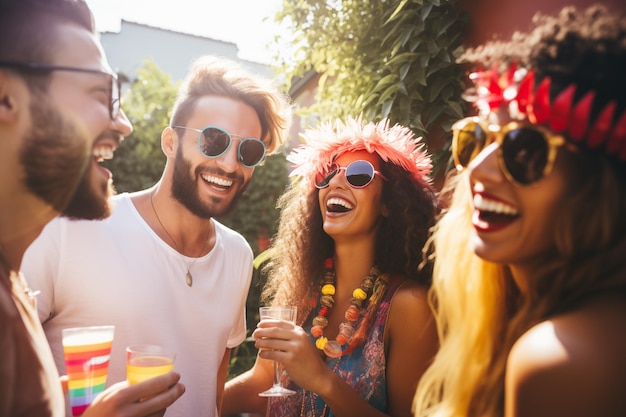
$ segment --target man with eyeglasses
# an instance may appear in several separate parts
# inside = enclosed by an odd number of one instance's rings
[[[161,147],[167,159],[161,179],[150,189],[114,196],[113,216],[102,221],[71,221],[62,218],[49,225],[25,256],[24,271],[37,279],[30,285],[41,292],[38,301],[39,315],[54,352],[61,353],[60,328],[98,321],[116,326],[108,377],[112,382],[125,379],[124,347],[139,343],[160,344],[176,353],[175,368],[187,390],[181,399],[167,409],[165,416],[218,416],[231,350],[246,338],[245,305],[252,274],[252,250],[241,235],[214,219],[230,211],[248,185],[255,168],[285,140],[290,118],[289,104],[270,82],[246,71],[232,61],[206,56],[195,61],[180,88],[169,125],[161,134]]]
[[[20,270],[24,252],[49,221],[59,214],[76,218],[100,218],[108,215],[111,173],[99,165],[99,161],[110,158],[124,136],[131,133],[132,127],[120,108],[118,77],[111,71],[96,35],[90,10],[82,0],[1,0],[0,5],[0,191],[0,358],[0,416],[62,417],[66,410],[62,383],[35,309],[36,291],[31,290]],[[83,416],[159,415],[184,392],[177,373],[170,373],[152,381],[130,387],[124,382],[110,387],[88,407]]]

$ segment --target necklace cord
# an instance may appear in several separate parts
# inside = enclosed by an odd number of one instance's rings
[[[154,190],[149,194],[150,198],[150,203],[153,211],[159,224],[174,245],[174,249],[183,257],[185,256],[180,250],[175,240],[165,227],[159,216],[154,204],[153,200]],[[206,244],[201,254],[197,257],[188,265],[183,258],[183,263],[185,264],[187,271],[186,270],[185,281],[190,288],[193,284],[193,277],[190,271],[190,269],[205,252],[209,245],[210,229],[209,231],[209,235],[206,240]]]

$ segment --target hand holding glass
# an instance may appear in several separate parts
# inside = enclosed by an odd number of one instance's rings
[[[174,364],[175,354],[158,345],[132,345],[127,347],[127,379],[130,385],[132,385],[169,372],[173,370]]]
[[[269,319],[273,319],[284,320],[293,323],[295,323],[297,312],[297,307],[293,306],[288,307],[284,306],[272,306],[268,307],[260,307],[260,320]],[[274,382],[271,388],[259,394],[259,396],[266,397],[291,395],[296,393],[295,391],[287,389],[283,387],[280,378],[280,371],[278,362],[274,360]]]

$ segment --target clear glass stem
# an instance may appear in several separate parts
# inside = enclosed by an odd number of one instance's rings
[[[274,386],[281,387],[282,387],[280,376],[280,370],[278,361],[274,361]]]

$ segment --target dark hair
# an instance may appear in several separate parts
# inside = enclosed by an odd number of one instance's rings
[[[0,60],[26,62],[49,63],[56,49],[55,43],[58,24],[71,22],[83,27],[89,31],[95,34],[95,27],[92,14],[84,0],[0,0]]]
[[[60,45],[56,44],[58,27],[62,24],[73,23],[83,27],[90,32],[95,33],[95,26],[92,14],[84,0],[0,0],[0,60],[4,61],[25,62],[32,62],[42,64],[50,64]],[[20,76],[29,79],[27,84],[31,93],[41,94],[47,90],[49,76],[42,76],[41,71],[35,77],[24,71],[19,71]]]
[[[546,77],[551,77],[551,99],[571,84],[576,84],[575,101],[579,99],[590,90],[594,90],[596,94],[593,104],[592,118],[612,100],[616,100],[615,118],[619,117],[626,108],[626,54],[623,53],[626,36],[626,20],[623,13],[612,13],[600,5],[595,5],[583,10],[578,10],[573,7],[566,7],[557,16],[537,15],[533,18],[534,30],[528,34],[515,33],[510,41],[495,41],[467,51],[458,61],[487,68],[495,64],[504,69],[512,62],[518,62],[522,67],[533,68],[536,72],[536,84]]]
[[[404,275],[428,287],[431,280],[431,265],[426,263],[421,270],[419,266],[422,260],[420,256],[421,249],[427,240],[437,212],[437,198],[433,190],[414,180],[402,167],[389,163],[382,163],[381,170],[387,179],[383,188],[382,199],[386,205],[390,215],[382,219],[377,238],[375,263],[381,271]]]

